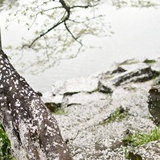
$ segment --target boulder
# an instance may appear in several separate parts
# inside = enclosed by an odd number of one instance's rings
[[[153,68],[146,66],[148,67],[144,67],[134,70],[130,70],[116,76],[112,78],[111,79],[111,80],[115,86],[120,86],[122,84],[126,84],[132,82],[144,82],[150,80],[155,77],[159,75],[159,72],[158,72],[154,70],[151,69]]]
[[[126,71],[126,69],[122,68],[124,67],[119,66],[111,72],[111,74],[122,73]]]
[[[60,95],[64,95],[71,94],[71,95],[76,93],[83,92],[88,92],[90,93],[95,91],[96,89],[97,91],[98,85],[98,78],[92,77],[88,77],[90,78],[77,78],[71,79],[64,81],[59,81],[54,83],[52,87],[52,94],[55,95],[59,94]]]
[[[99,80],[98,87],[98,91],[104,93],[112,93],[114,89],[114,87],[110,81],[105,80],[101,79],[103,80]]]
[[[92,102],[97,102],[98,104],[98,101],[105,100],[107,96],[104,94],[99,92],[95,92],[93,93],[78,93],[73,95],[69,95],[65,96],[64,101],[63,99],[63,104],[68,105],[66,106],[77,105],[81,105],[88,104]]]
[[[149,90],[148,105],[149,111],[152,116],[155,123],[159,125],[160,123],[160,86],[158,87],[154,87]]]
[[[137,158],[137,160],[158,160],[160,159],[160,140],[155,140],[157,141],[153,141],[149,143],[145,144],[135,148],[136,149],[132,149],[132,155],[131,152],[129,152],[130,154],[129,158],[133,158],[131,157]],[[134,156],[137,155],[136,157]],[[139,156],[139,159],[138,158]]]
[[[153,82],[153,86],[160,86],[160,76],[158,76],[158,78],[157,76]]]
[[[63,97],[65,96],[61,95],[55,95],[53,96],[51,92],[47,92],[43,94],[42,100],[46,103],[50,103],[61,104],[63,101]]]

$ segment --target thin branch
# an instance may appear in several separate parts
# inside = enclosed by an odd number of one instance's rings
[[[39,15],[40,14],[47,12],[51,10],[62,9],[64,7],[60,6],[57,6],[59,7],[54,7],[46,9],[42,11],[37,12],[35,16],[33,17],[35,17],[33,21],[29,27],[29,29],[33,26],[37,19],[37,18]]]
[[[66,18],[63,20],[61,20],[50,28],[45,32],[39,35],[39,36],[34,39],[30,45],[23,45],[23,48],[27,46],[27,47],[31,48],[36,41],[39,40],[39,39],[47,34],[52,30],[64,22]],[[63,19],[63,18],[62,17],[62,19]]]
[[[87,4],[89,5],[83,5],[85,6],[81,5],[78,5],[70,7],[70,9],[78,8],[82,8],[86,9],[92,7],[98,6],[99,4],[99,2],[93,5]]]
[[[75,37],[73,34],[70,30],[68,26],[67,25],[66,20],[64,23],[66,29],[75,41],[76,41],[81,45],[82,45],[81,41],[78,41],[78,38],[80,37]]]
[[[61,6],[56,6],[58,7],[54,7],[43,10],[43,12],[47,12],[47,11],[59,9],[64,8]]]
[[[87,22],[90,21],[100,18],[105,17],[104,15],[99,15],[97,16],[93,16],[93,17],[86,19],[88,20],[85,19],[81,21],[74,20],[72,19],[68,19],[68,21],[70,21],[74,23],[81,24],[86,23],[87,20]]]
[[[31,48],[37,40],[38,40],[42,37],[44,36],[57,27],[63,23],[64,23],[66,29],[75,41],[77,41],[82,47],[82,43],[76,39],[80,38],[79,37],[75,37],[71,31],[70,30],[66,23],[67,19],[68,21],[70,17],[70,12],[71,14],[70,10],[76,8],[85,8],[94,7],[98,5],[99,4],[97,1],[97,3],[93,5],[89,4],[84,6],[82,5],[76,5],[71,7],[67,5],[65,1],[63,0],[59,0],[60,4],[61,3],[63,9],[64,7],[65,11],[65,12],[61,19],[55,24],[50,28],[44,32],[42,33],[38,36],[28,45],[27,44],[23,45],[23,47],[21,48],[27,47]],[[35,21],[37,17],[40,12],[36,14]],[[49,11],[51,9],[50,7]],[[47,10],[48,9],[44,10],[47,11]],[[60,8],[62,7],[57,7]],[[33,23],[35,22],[34,20]]]
[[[29,27],[30,30],[31,28],[34,24],[36,21],[39,14],[38,12],[35,16],[35,17],[33,21]]]
[[[49,32],[55,28],[63,23],[69,19],[70,15],[70,6],[69,8],[63,0],[60,0],[60,2],[62,5],[62,7],[67,11],[64,13],[67,13],[67,15],[62,17],[60,21],[59,21],[54,25],[46,31],[38,36],[38,37],[35,38],[30,45],[23,45],[22,49],[23,48],[26,47],[26,46],[30,48],[32,47],[34,43],[42,37],[49,33]]]

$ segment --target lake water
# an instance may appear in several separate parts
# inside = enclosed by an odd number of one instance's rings
[[[140,58],[144,57],[149,58],[156,57],[160,56],[160,10],[153,8],[130,8],[128,7],[120,9],[116,9],[115,7],[109,6],[106,4],[101,7],[101,11],[106,15],[105,21],[111,24],[114,34],[109,37],[98,38],[90,36],[85,39],[85,43],[89,45],[93,45],[97,48],[89,49],[85,50],[85,52],[79,54],[77,58],[68,60],[63,60],[56,66],[52,68],[48,69],[44,72],[37,75],[26,74],[24,73],[22,74],[34,89],[43,92],[50,91],[52,86],[53,82],[60,80],[65,80],[70,78],[79,77],[86,77],[92,74],[108,70],[113,63],[122,61],[126,59],[135,58]],[[8,30],[5,30],[2,26],[2,34],[3,46],[11,43],[13,44],[19,40],[22,33],[21,32],[22,29],[15,25],[15,27]],[[19,69],[19,66],[14,65]],[[5,16],[3,16],[3,21]]]

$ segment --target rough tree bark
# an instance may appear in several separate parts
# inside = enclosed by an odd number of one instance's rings
[[[12,153],[17,160],[72,160],[68,149],[65,143],[62,138],[56,121],[52,114],[46,107],[34,90],[28,85],[24,78],[23,78],[18,74],[9,61],[5,53],[1,49],[0,54],[0,120],[11,142]]]

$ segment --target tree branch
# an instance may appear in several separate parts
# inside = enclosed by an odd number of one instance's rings
[[[98,5],[100,3],[98,2],[93,5],[89,4],[85,5],[79,5],[71,6],[71,7],[68,5],[67,4],[64,0],[59,0],[60,4],[61,4],[62,8],[66,9],[65,10],[64,14],[59,21],[50,28],[44,32],[42,33],[34,39],[32,41],[28,46],[28,44],[24,44],[22,47],[22,48],[26,47],[30,48],[34,45],[36,41],[40,39],[42,37],[43,37],[51,31],[54,30],[54,29],[62,24],[64,24],[64,25],[66,29],[75,41],[77,41],[82,47],[82,43],[76,39],[80,38],[79,37],[75,37],[68,27],[66,23],[66,21],[68,21],[70,17],[71,11],[71,9],[79,8],[83,8],[85,9],[90,7],[94,7]],[[38,16],[38,15],[39,14],[35,15]],[[46,9],[45,11],[47,11]]]
[[[23,45],[23,47],[21,48],[27,47],[31,48],[36,41],[39,40],[39,39],[47,34],[52,30],[63,23],[69,19],[70,15],[70,7],[66,5],[65,1],[63,0],[59,0],[59,2],[60,2],[62,6],[66,11],[65,13],[67,13],[67,15],[62,17],[61,20],[54,25],[46,31],[45,32],[41,34],[32,41],[30,45]]]
[[[88,4],[88,5],[81,6],[83,5],[78,5],[70,7],[70,9],[78,8],[82,8],[86,9],[90,7],[93,7],[98,6],[99,2],[95,3],[97,4],[92,5]]]
[[[70,34],[72,38],[76,41],[82,46],[82,45],[81,41],[78,41],[78,38],[80,37],[75,37],[71,31],[70,30],[68,26],[67,25],[66,20],[64,23],[66,29]]]

